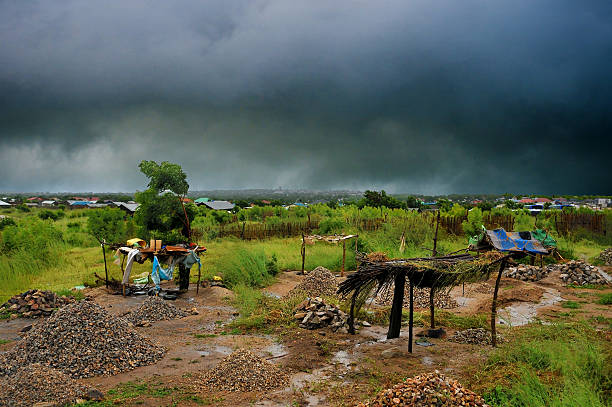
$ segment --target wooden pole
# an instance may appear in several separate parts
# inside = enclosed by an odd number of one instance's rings
[[[124,255],[121,262],[121,269],[122,279],[123,281],[124,269],[124,263],[126,256],[127,255]],[[126,295],[125,284],[124,285],[122,281],[122,295],[124,296]]]
[[[303,276],[305,269],[305,255],[306,251],[305,244],[305,238],[303,232],[302,234],[302,239],[301,254],[302,258],[301,273]]]
[[[201,264],[199,268],[198,266],[198,278],[196,290],[196,296],[199,292],[199,288],[201,280]]]
[[[108,282],[108,274],[106,258],[105,253],[105,245],[106,243],[104,239],[101,244],[102,248],[104,261],[105,273],[105,285],[108,290],[109,283]]]
[[[437,243],[438,233],[440,218],[440,212],[438,209],[437,215],[436,226],[434,238],[432,254],[432,257],[436,257],[437,255]]]
[[[435,290],[433,286],[430,289],[429,301],[430,311],[430,327],[431,329],[435,329],[435,315],[434,310],[435,312],[434,301],[434,296]]]
[[[347,323],[348,321],[348,331],[349,333],[354,335],[355,334],[354,321],[354,311],[356,299],[358,293],[357,289],[353,294],[351,299],[351,303],[349,317]]]
[[[387,339],[396,338],[400,336],[402,315],[403,303],[406,277],[405,272],[401,272],[396,275],[394,286],[394,292],[390,317],[389,329],[388,330]]]
[[[346,241],[344,238],[343,243],[343,254],[342,261],[341,276],[344,277],[345,273],[345,268],[346,250]]]
[[[413,341],[413,304],[414,300],[413,285],[412,281],[410,281],[410,294],[409,298],[410,302],[409,307],[409,340],[408,349],[409,353],[412,353]]]
[[[497,314],[496,305],[499,286],[502,274],[508,260],[504,259],[501,263],[499,269],[494,291],[491,314],[491,323],[492,345],[494,347],[496,347],[496,316]]]

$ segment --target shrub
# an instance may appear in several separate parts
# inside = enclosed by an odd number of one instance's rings
[[[322,220],[319,224],[319,233],[323,234],[327,234],[340,233],[347,227],[346,223],[340,218],[334,217],[336,218],[329,218]]]
[[[270,260],[266,262],[266,270],[270,275],[275,276],[277,275],[279,271],[278,262],[277,258],[275,254],[273,254],[270,259]]]
[[[63,211],[56,211],[45,209],[38,213],[39,218],[44,220],[49,219],[54,220],[54,221],[64,217],[64,215],[65,215]]]
[[[462,227],[465,234],[470,237],[477,235],[481,232],[483,225],[483,214],[480,208],[474,208],[468,212],[468,216],[467,220],[462,222]]]
[[[123,211],[117,208],[104,208],[104,209],[92,211],[87,220],[87,232],[99,239],[103,239],[109,242],[118,242],[126,240],[126,226],[124,220],[124,215]]]
[[[0,231],[9,226],[15,226],[16,224],[16,223],[12,218],[8,217],[0,219]]]

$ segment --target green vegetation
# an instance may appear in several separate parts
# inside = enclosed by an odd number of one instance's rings
[[[532,407],[567,406],[608,406],[612,390],[612,360],[604,339],[600,338],[593,329],[584,324],[556,324],[554,325],[532,325],[516,331],[516,335],[511,342],[503,345],[497,351],[493,352],[474,380],[493,384],[484,395],[487,402],[494,406],[528,406]]]
[[[599,304],[608,305],[612,305],[612,293],[608,293],[606,294],[602,294],[597,302]]]
[[[574,301],[568,300],[570,301],[565,301],[562,303],[562,307],[565,308],[573,309],[577,309],[581,307],[580,304]]]

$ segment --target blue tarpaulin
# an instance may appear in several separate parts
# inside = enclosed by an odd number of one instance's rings
[[[526,252],[536,254],[549,254],[549,252],[538,239],[532,238],[530,232],[507,232],[502,228],[498,229],[485,231],[487,239],[494,248],[503,252]]]

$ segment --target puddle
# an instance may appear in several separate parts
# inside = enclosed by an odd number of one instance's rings
[[[281,356],[288,354],[286,347],[282,344],[276,342],[272,342],[271,344],[262,349],[262,352],[272,358],[278,357]]]
[[[563,300],[558,290],[549,289],[543,293],[541,301],[537,304],[531,303],[518,303],[507,307],[499,311],[498,316],[500,324],[504,324],[512,326],[520,326],[528,324],[537,318],[537,313],[538,309],[555,304]]]
[[[428,356],[424,356],[422,359],[423,364],[430,366],[433,364],[433,360],[432,358]]]
[[[462,306],[466,306],[475,301],[477,300],[474,298],[464,297],[460,296],[458,297],[454,297],[455,300],[460,307]]]
[[[348,368],[351,363],[352,363],[352,359],[350,355],[346,351],[342,350],[341,350],[334,354],[333,359],[332,357],[332,362],[335,363],[341,364]]]
[[[218,345],[213,345],[209,346],[203,347],[195,351],[201,356],[209,356],[214,353],[217,353],[223,355],[228,355],[232,353],[233,352],[232,348],[226,346]]]

